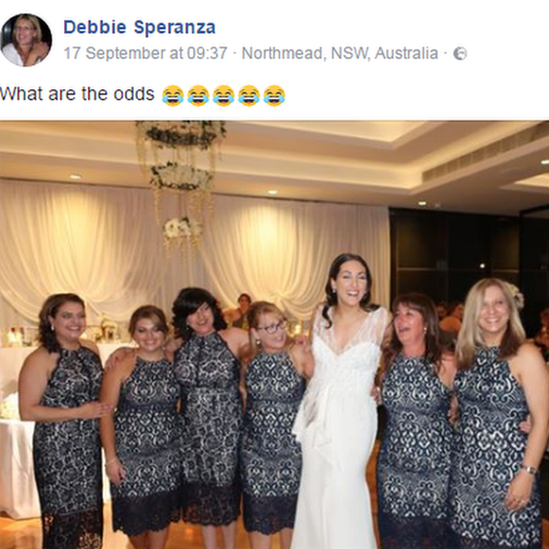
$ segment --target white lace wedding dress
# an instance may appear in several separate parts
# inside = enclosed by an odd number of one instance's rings
[[[380,356],[380,348],[388,318],[387,310],[380,308],[368,314],[355,335],[343,349],[336,349],[333,333],[318,310],[314,321],[312,346],[315,359],[315,371],[299,410],[293,430],[302,445],[303,465],[292,549],[373,549],[377,547],[373,526],[370,497],[365,478],[366,465],[374,444],[377,427],[377,414],[376,403],[370,395]]]

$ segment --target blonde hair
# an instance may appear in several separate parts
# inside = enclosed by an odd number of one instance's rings
[[[486,346],[478,323],[486,291],[490,287],[497,287],[502,291],[509,310],[509,321],[505,332],[501,340],[499,354],[500,358],[509,358],[515,355],[526,338],[524,329],[520,319],[516,301],[507,282],[496,278],[489,278],[478,281],[469,291],[465,303],[464,314],[461,329],[458,336],[456,350],[458,369],[468,369],[472,366],[476,350],[480,347]]]
[[[259,353],[260,347],[258,343],[251,333],[251,329],[258,329],[260,320],[263,315],[272,314],[279,318],[280,321],[286,320],[286,318],[282,311],[273,303],[265,301],[257,301],[252,303],[247,314],[250,330],[250,344],[252,352],[252,357]],[[288,342],[291,340],[288,336]]]
[[[13,36],[12,40],[19,48],[19,45],[16,39],[15,30],[17,26],[20,21],[28,21],[33,26],[35,31],[36,31],[36,35],[34,39],[34,43],[38,43],[42,41],[42,32],[39,20],[36,16],[29,14],[20,14],[15,21],[13,29]]]

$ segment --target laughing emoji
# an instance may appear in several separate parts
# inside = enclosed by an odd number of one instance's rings
[[[240,89],[239,95],[239,102],[245,106],[250,107],[254,106],[258,103],[260,99],[260,95],[258,90],[254,86],[248,85]]]
[[[213,95],[213,101],[220,106],[224,107],[228,106],[234,102],[234,92],[230,87],[225,85],[221,85],[216,88]]]
[[[174,85],[170,85],[164,89],[163,93],[162,100],[166,105],[173,107],[180,105],[184,100],[184,96],[183,91],[179,87]]]
[[[284,90],[280,87],[276,85],[272,85],[265,90],[264,95],[264,99],[263,97],[264,102],[271,106],[275,107],[281,105],[285,100],[285,95]]]
[[[209,94],[207,89],[200,85],[192,87],[189,91],[188,96],[188,102],[195,106],[202,106],[206,104],[209,100]]]

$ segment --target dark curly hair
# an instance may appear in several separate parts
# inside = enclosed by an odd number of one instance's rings
[[[172,307],[173,317],[172,321],[174,328],[176,337],[182,337],[185,341],[193,334],[193,330],[187,324],[187,320],[188,316],[196,312],[203,304],[207,304],[213,312],[214,320],[213,326],[215,330],[221,330],[227,328],[227,324],[223,317],[221,310],[215,297],[208,291],[204,289],[195,287],[189,287],[181,290],[174,302]]]
[[[360,302],[360,307],[365,311],[370,312],[377,309],[378,305],[370,303],[371,295],[372,279],[371,272],[365,260],[360,255],[349,253],[343,253],[336,257],[333,261],[330,267],[327,281],[325,287],[326,300],[322,310],[322,316],[331,328],[332,322],[328,314],[330,307],[338,304],[337,294],[332,289],[332,280],[336,279],[343,264],[349,261],[357,261],[364,267],[366,276],[366,291]]]
[[[45,300],[39,313],[38,340],[46,349],[50,353],[58,353],[61,347],[57,339],[56,334],[52,329],[50,318],[55,318],[60,307],[67,303],[78,303],[85,309],[85,303],[78,295],[71,293],[52,294]]]

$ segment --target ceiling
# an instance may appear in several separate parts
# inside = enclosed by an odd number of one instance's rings
[[[525,121],[316,121],[288,122],[228,121],[214,182],[215,192],[233,195],[267,197],[270,190],[276,190],[275,199],[293,199],[419,208],[418,201],[426,201],[425,209],[516,215],[522,210],[549,204],[549,165],[541,162],[549,159],[549,122]],[[71,173],[82,176],[77,184],[110,185],[133,187],[147,187],[147,179],[140,170],[136,150],[135,124],[130,121],[1,121],[0,126],[0,178],[69,183]]]

